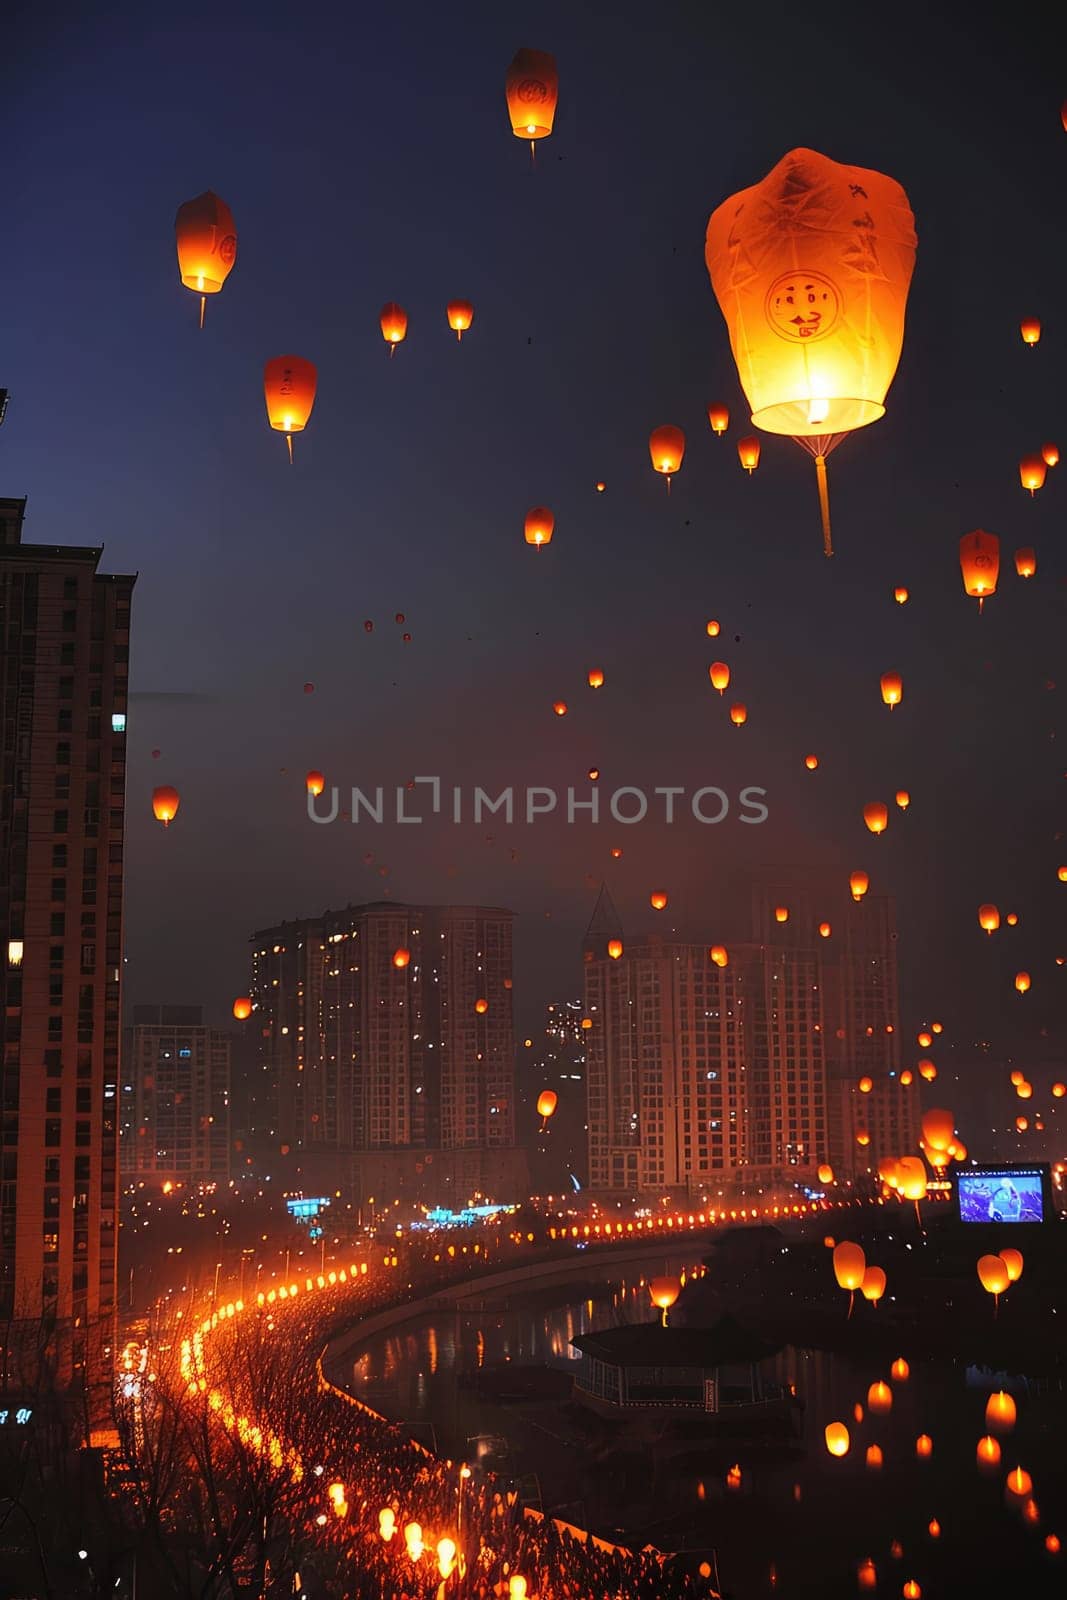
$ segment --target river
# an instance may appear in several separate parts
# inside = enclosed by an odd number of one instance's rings
[[[1048,1554],[1043,1539],[1052,1530],[1067,1544],[1067,1486],[1061,1442],[1067,1435],[1064,1393],[942,1362],[911,1362],[907,1380],[891,1382],[892,1410],[876,1416],[866,1411],[869,1384],[891,1376],[885,1365],[788,1346],[764,1365],[767,1376],[795,1386],[804,1404],[793,1440],[713,1442],[681,1455],[661,1446],[635,1454],[606,1449],[566,1404],[566,1376],[575,1366],[574,1336],[624,1322],[651,1320],[647,1275],[700,1267],[687,1257],[659,1258],[606,1282],[607,1266],[594,1269],[578,1300],[573,1286],[516,1294],[418,1318],[370,1339],[351,1365],[350,1390],[442,1455],[469,1460],[513,1478],[544,1510],[621,1542],[694,1552],[716,1549],[724,1588],[742,1600],[773,1596],[854,1596],[859,1562],[874,1560],[880,1595],[899,1596],[913,1579],[927,1599],[989,1593],[1033,1597],[1063,1593],[1065,1557]],[[1016,1393],[1020,1422],[1004,1446],[1000,1471],[979,1473],[975,1456],[987,1394],[1004,1382]],[[532,1367],[559,1373],[560,1394],[500,1400],[478,1394],[478,1374],[493,1376],[510,1366],[518,1373],[517,1391]],[[1004,1489],[1005,1473],[1019,1462],[1033,1475],[1039,1522],[1029,1521]],[[827,1453],[823,1429],[835,1419],[848,1425],[852,1447],[842,1460]],[[883,1452],[880,1468],[866,1463],[871,1443]],[[933,1440],[929,1456],[916,1453],[920,1433]],[[740,1487],[727,1487],[727,1472],[740,1465]],[[859,1424],[853,1414],[858,1403],[867,1413]]]

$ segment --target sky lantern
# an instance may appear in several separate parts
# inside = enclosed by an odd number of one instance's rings
[[[867,1398],[867,1405],[870,1412],[876,1414],[886,1414],[892,1409],[893,1395],[890,1386],[882,1380],[878,1380],[869,1386]]]
[[[849,1291],[850,1297],[848,1315],[851,1317],[855,1290],[861,1287],[866,1265],[866,1259],[862,1246],[850,1241],[842,1241],[835,1246],[833,1253],[833,1269],[838,1286]]]
[[[922,1049],[927,1049],[931,1047],[933,1042],[933,1037],[931,1033],[924,1030],[917,1033],[917,1042]]]
[[[1005,918],[1006,926],[1013,927],[1017,925],[1019,920],[1017,913],[1008,913]]]
[[[824,1435],[827,1451],[835,1457],[842,1457],[848,1453],[850,1446],[850,1437],[848,1428],[842,1422],[832,1422],[824,1429]]]
[[[316,367],[309,361],[298,356],[287,355],[273,358],[267,362],[264,371],[264,387],[267,412],[271,428],[286,434],[290,463],[293,459],[292,435],[305,429],[315,401],[317,385]]]
[[[152,800],[153,812],[156,819],[164,824],[165,829],[174,820],[180,804],[180,797],[178,791],[171,786],[158,786],[153,791]]]
[[[662,891],[656,891],[651,893],[650,898],[650,903],[653,909],[659,911],[665,909],[668,903],[668,895]]]
[[[251,997],[243,996],[235,999],[233,1003],[233,1015],[237,1021],[247,1020],[251,1015],[253,1007],[253,1003]]]
[[[383,337],[389,346],[390,357],[394,354],[396,346],[406,338],[408,323],[408,316],[404,309],[394,301],[384,304],[380,314],[380,326]]]
[[[888,807],[882,802],[872,802],[864,806],[863,813],[864,821],[869,831],[876,835],[880,834],[885,831],[888,823]]]
[[[607,951],[609,958],[616,960],[620,959],[623,953],[623,942],[618,939],[610,939],[607,946]]]
[[[860,902],[869,889],[869,875],[860,869],[851,873],[850,878],[850,891],[855,902]]]
[[[789,908],[783,905],[780,905],[774,908],[774,917],[776,922],[780,924],[786,923],[789,918]]]
[[[876,1305],[884,1294],[886,1286],[886,1273],[880,1266],[870,1265],[865,1269],[860,1286],[861,1293],[868,1302]]]
[[[685,449],[685,436],[683,430],[673,425],[663,425],[653,430],[649,439],[650,456],[655,470],[666,476],[668,493],[670,492],[671,478],[681,467]]]
[[[995,593],[999,571],[999,537],[981,530],[976,530],[963,536],[960,541],[960,565],[966,595],[978,598],[980,613],[985,599]]]
[[[1027,455],[1021,459],[1019,466],[1021,485],[1034,496],[1037,489],[1043,487],[1046,477],[1047,465],[1041,455]]]
[[[933,1442],[930,1436],[924,1433],[917,1436],[915,1448],[916,1455],[922,1458],[929,1458],[933,1452]]]
[[[730,707],[730,719],[734,726],[741,727],[747,720],[747,707],[742,703],[736,703]]]
[[[722,695],[730,680],[730,667],[724,662],[715,662],[709,668],[709,678],[714,688]]]
[[[1067,1084],[1057,1081],[1052,1084],[1051,1093],[1054,1098],[1063,1098],[1067,1093]]]
[[[918,1067],[920,1076],[927,1082],[934,1082],[937,1076],[937,1069],[935,1063],[927,1058],[919,1060]]]
[[[820,922],[818,929],[820,937],[829,938],[832,933],[832,925],[828,922]]]
[[[735,362],[757,429],[792,437],[815,458],[826,556],[833,554],[825,459],[847,433],[880,419],[901,353],[906,303],[917,248],[914,221],[904,189],[893,179],[874,171],[840,164],[810,149],[797,149],[787,153],[760,183],[725,200],[708,220],[705,257],[712,285],[728,328]]]
[[[865,1094],[873,1091],[873,1079],[868,1076],[864,1076],[859,1079],[858,1086],[860,1092]]]
[[[1047,466],[1055,466],[1059,464],[1060,456],[1058,447],[1055,443],[1049,442],[1043,445],[1041,451],[1041,455]]]
[[[558,102],[559,81],[555,58],[549,53],[524,47],[518,50],[507,70],[505,84],[508,112],[514,137],[530,140],[531,158],[535,159],[535,141],[551,135]]]
[[[894,1360],[891,1369],[891,1377],[893,1381],[901,1382],[907,1381],[910,1375],[910,1368],[909,1364],[905,1358],[899,1357]]]
[[[1030,1495],[1033,1487],[1031,1475],[1022,1467],[1018,1466],[1007,1475],[1006,1488],[1009,1494],[1023,1500]]]
[[[551,1089],[545,1089],[540,1094],[537,1101],[537,1113],[543,1118],[542,1133],[547,1126],[548,1119],[552,1117],[557,1107],[558,1099],[556,1092]]]
[[[484,998],[478,998],[475,1002],[474,1007],[475,1013],[479,1015],[483,1015],[487,1013],[488,1009],[488,1001]]]
[[[456,332],[458,342],[461,341],[463,333],[469,330],[473,322],[474,308],[471,302],[464,300],[454,300],[449,302],[446,308],[446,315],[450,329]]]
[[[681,1292],[681,1283],[677,1277],[667,1276],[661,1276],[651,1279],[649,1285],[650,1301],[662,1312],[662,1326],[668,1326],[668,1312],[677,1301]]]
[[[980,1470],[986,1469],[998,1465],[1001,1459],[1001,1446],[996,1438],[988,1434],[979,1440],[976,1449],[976,1462]]]
[[[716,619],[709,619],[706,624],[706,633],[708,637],[717,637],[721,631],[720,624]]]
[[[1013,1247],[1008,1247],[998,1252],[1008,1274],[1009,1281],[1013,1283],[1018,1281],[1022,1274],[1024,1262],[1024,1258],[1021,1251]]]
[[[533,507],[526,514],[524,530],[525,543],[539,548],[551,542],[554,529],[554,515],[547,507]]]
[[[564,701],[557,701],[553,703],[553,710],[556,715],[561,717],[567,714],[568,707]]]
[[[952,1141],[954,1133],[954,1116],[949,1110],[932,1108],[924,1113],[922,1119],[922,1134],[928,1145],[937,1150],[946,1150]]]
[[[1008,1288],[1010,1281],[1006,1266],[999,1255],[986,1254],[980,1257],[977,1264],[977,1273],[982,1286],[994,1299],[994,1314],[996,1311],[1000,1295]]]
[[[909,596],[909,592],[907,588],[902,585],[894,589],[894,598],[896,602],[901,605],[907,603]]]
[[[1032,346],[1039,342],[1041,335],[1041,321],[1036,318],[1029,317],[1023,319],[1020,325],[1020,333],[1025,344]]]
[[[308,793],[316,797],[322,794],[325,786],[325,781],[324,776],[320,771],[312,770],[306,774],[306,788]]]
[[[1023,1077],[1015,1087],[1017,1096],[1023,1099],[1028,1099],[1032,1097],[1033,1092],[1032,1085]]]
[[[451,1575],[455,1566],[457,1547],[455,1541],[447,1536],[439,1540],[436,1548],[439,1574],[445,1582]]]
[[[761,449],[760,440],[755,436],[746,436],[739,440],[737,446],[740,463],[750,476],[754,473],[759,464]]]
[[[911,1085],[913,1081],[913,1074],[910,1068],[905,1068],[900,1075],[900,1082],[902,1086],[907,1087]]]
[[[1025,971],[1021,971],[1017,973],[1014,981],[1016,990],[1021,994],[1028,992],[1031,986],[1031,979],[1029,974]]]
[[[1024,547],[1015,552],[1015,563],[1017,574],[1024,578],[1032,578],[1036,573],[1036,553],[1032,547]]]
[[[858,1563],[857,1568],[857,1584],[860,1589],[871,1590],[877,1588],[877,1568],[872,1559],[868,1557]]]
[[[207,295],[220,292],[236,260],[237,236],[233,216],[225,202],[211,191],[206,192],[180,206],[175,219],[176,244],[180,276],[183,285],[200,296],[200,327],[203,329]]]
[[[814,754],[808,754],[805,758],[805,767],[810,771],[818,770],[819,762],[818,756]]]
[[[827,1163],[823,1163],[818,1168],[817,1176],[820,1182],[827,1185],[834,1181],[834,1175],[832,1167]]]
[[[399,947],[394,952],[392,958],[392,964],[396,969],[401,970],[407,968],[410,963],[411,955],[410,950],[405,947]]]
[[[993,1433],[1008,1433],[1014,1428],[1017,1418],[1016,1402],[1011,1394],[1002,1390],[989,1394],[985,1410],[986,1427]]]
[[[899,673],[891,672],[882,675],[880,681],[881,694],[883,701],[891,710],[901,702],[903,690],[902,677]]]
[[[895,798],[895,802],[901,810],[906,810],[910,804],[910,795],[909,791],[901,789],[896,792]]]
[[[603,686],[605,680],[603,670],[595,668],[588,671],[588,683],[590,687],[595,689]]]
[[[869,1470],[880,1470],[884,1460],[883,1452],[880,1446],[876,1444],[869,1444],[866,1451],[865,1464]],[[861,1583],[861,1587],[865,1586]]]
[[[712,945],[709,950],[709,958],[713,964],[720,968],[725,968],[729,963],[729,955],[726,947],[722,945]]]
[[[1000,927],[1000,916],[998,906],[991,904],[982,904],[978,910],[978,919],[980,927],[990,936]]]
[[[720,437],[725,433],[729,425],[729,412],[726,406],[719,404],[710,404],[707,409],[708,421],[713,432]]]

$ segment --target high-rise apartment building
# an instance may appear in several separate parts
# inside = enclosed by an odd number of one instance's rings
[[[120,1169],[124,1181],[150,1179],[157,1183],[226,1183],[230,1175],[230,1124],[231,1034],[204,1025],[200,1006],[143,1005],[134,1007],[123,1059],[120,1140]]]
[[[443,1172],[455,1186],[486,1187],[492,1173],[507,1174],[508,1162],[481,1159],[514,1148],[514,1046],[512,1016],[512,912],[486,907],[417,907],[381,902],[280,925],[253,935],[252,1023],[259,1033],[258,1134],[267,1121],[277,1150],[299,1153],[305,1165],[318,1156],[322,1172],[345,1172],[346,1164],[321,1157],[409,1152],[410,1161],[358,1162],[356,1187],[370,1188],[378,1171],[407,1193],[431,1190]]]
[[[584,1013],[580,999],[550,1002],[545,1009],[544,1031],[520,1052],[521,1081],[517,1091],[525,1143],[532,1149],[531,1175],[536,1193],[572,1193],[576,1182],[584,1188],[587,1181],[588,1144],[586,1124],[587,1110]],[[557,1095],[556,1109],[548,1119],[542,1119],[535,1110],[540,1094],[547,1088]]]
[[[793,873],[763,885],[753,897],[755,932],[771,949],[801,951],[816,958],[821,1007],[819,1022],[825,1060],[827,1123],[824,1156],[839,1177],[857,1179],[876,1173],[879,1158],[917,1152],[921,1123],[920,1079],[913,1060],[910,1083],[902,1074],[895,914],[891,896],[869,892],[857,903],[844,883],[831,885],[823,875]],[[784,908],[788,919],[778,920]]]
[[[99,573],[100,549],[22,543],[25,500],[0,500],[0,975],[6,1020],[0,1089],[0,1329],[6,1328],[0,1386],[24,1384],[23,1355],[44,1347],[61,1381],[96,1371],[97,1340],[108,1340],[115,1303],[117,1172],[117,1089],[119,1078],[126,724],[130,607],[134,578]]]
[[[916,1147],[920,1099],[900,1083],[895,944],[891,903],[882,896],[858,904],[814,890],[771,884],[755,896],[753,934],[747,942],[729,942],[725,966],[713,962],[708,944],[671,943],[655,937],[631,945],[612,924],[623,951],[613,959],[607,949],[608,915],[603,894],[584,944],[590,1186],[596,1191],[700,1195],[726,1183],[761,1188],[815,1182],[819,1164],[829,1161],[840,1179],[856,1179],[876,1170],[879,1155],[907,1153]]]

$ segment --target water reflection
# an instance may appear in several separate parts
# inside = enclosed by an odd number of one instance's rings
[[[545,1510],[595,1529],[671,1549],[717,1548],[727,1584],[741,1600],[779,1594],[855,1595],[857,1565],[872,1558],[879,1569],[879,1592],[896,1593],[913,1577],[928,1595],[978,1594],[999,1583],[1002,1593],[1055,1594],[1043,1541],[1050,1529],[1063,1534],[1064,1464],[1057,1442],[1067,1429],[1062,1385],[1034,1384],[948,1362],[923,1362],[907,1349],[907,1377],[894,1376],[890,1359],[865,1359],[787,1347],[761,1365],[768,1378],[795,1387],[803,1402],[795,1438],[683,1444],[653,1426],[627,1444],[590,1425],[566,1403],[566,1376],[575,1370],[574,1338],[615,1324],[653,1321],[645,1272],[610,1285],[552,1289],[422,1318],[373,1339],[352,1366],[352,1392],[444,1454],[479,1462],[519,1482]],[[1003,1472],[984,1478],[974,1463],[987,1394],[1002,1387],[1016,1390],[1020,1423],[1005,1447]],[[1004,1475],[1018,1460],[1033,1472],[1042,1521],[1032,1526],[1005,1504]],[[525,1391],[517,1378],[511,1401],[486,1390],[512,1367],[521,1376],[537,1368],[561,1375],[555,1397]],[[849,1429],[850,1451],[838,1460],[825,1449],[824,1429],[836,1420]],[[920,1434],[933,1440],[928,1456],[915,1449]],[[984,1555],[978,1526],[993,1540]],[[693,1267],[677,1258],[669,1270]]]

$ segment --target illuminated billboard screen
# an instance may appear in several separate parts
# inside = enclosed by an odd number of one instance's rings
[[[1039,1223],[1045,1221],[1045,1184],[1044,1169],[1040,1167],[1008,1167],[963,1170],[957,1174],[957,1192],[960,1221],[967,1223]]]

